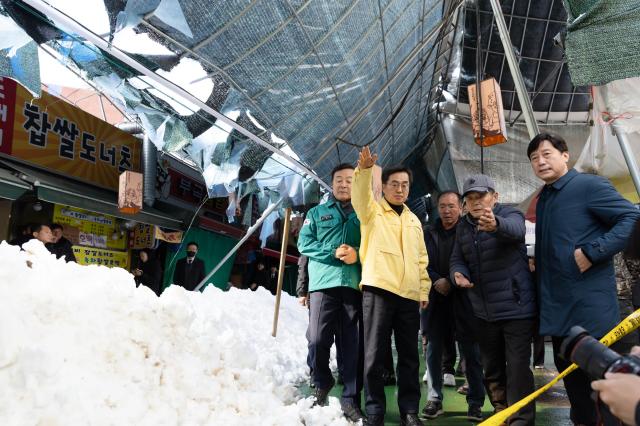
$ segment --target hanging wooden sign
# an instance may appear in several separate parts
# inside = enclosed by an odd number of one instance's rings
[[[481,82],[480,86],[482,106],[483,147],[507,142],[507,136],[502,99],[500,88],[494,77]],[[477,95],[477,84],[470,84],[468,87],[468,95],[471,113],[473,133],[476,144],[481,145],[479,118]]]
[[[125,171],[120,175],[119,184],[118,209],[123,213],[130,214],[134,214],[142,210],[143,196],[143,175],[137,172]]]

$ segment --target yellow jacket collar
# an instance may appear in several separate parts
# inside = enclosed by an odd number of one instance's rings
[[[393,209],[388,202],[384,196],[380,199],[380,204],[384,209],[386,211],[393,211]],[[406,208],[407,208],[406,204],[403,204],[403,213]]]

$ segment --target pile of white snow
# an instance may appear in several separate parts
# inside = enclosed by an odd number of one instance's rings
[[[0,425],[236,425],[346,425],[335,397],[328,408],[311,408],[311,398],[301,399],[294,386],[306,377],[306,339],[307,312],[290,296],[283,294],[277,338],[271,337],[274,297],[263,288],[255,292],[238,290],[223,292],[211,286],[202,293],[193,293],[172,285],[159,298],[143,285],[136,289],[132,275],[122,269],[79,265],[55,259],[40,242],[33,240],[24,245],[26,252],[2,242],[0,246],[0,390]]]

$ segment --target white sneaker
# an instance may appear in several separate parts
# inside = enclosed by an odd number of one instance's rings
[[[426,370],[424,375],[422,379],[422,380],[424,383],[428,383],[429,377],[428,370]]]
[[[449,373],[445,373],[443,376],[443,384],[444,386],[455,387],[456,385],[455,379],[454,375]]]

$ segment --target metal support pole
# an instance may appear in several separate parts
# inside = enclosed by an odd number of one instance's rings
[[[640,198],[640,171],[629,142],[628,137],[625,131],[619,126],[613,124],[613,127],[628,168],[637,193]]]
[[[266,218],[279,206],[283,199],[281,198],[275,203],[269,206],[263,213],[261,217],[257,220],[255,224],[248,229],[246,234],[243,237],[211,271],[195,288],[194,291],[197,291],[205,285],[208,279],[212,277],[224,264],[249,238],[261,225]]]
[[[284,274],[286,255],[288,244],[288,240],[290,225],[291,208],[287,208],[286,211],[283,227],[282,242],[280,256],[276,297],[272,332],[272,336],[276,338],[279,313],[279,311],[281,296]]]
[[[510,37],[509,30],[506,24],[499,1],[497,0],[489,0],[492,7],[496,23],[502,43],[504,51],[514,83],[521,109],[523,113],[530,139],[533,139],[539,132],[539,128],[534,116],[533,109],[519,66]]]
[[[302,171],[330,191],[331,187],[312,171],[300,162],[276,147],[268,143],[202,101],[184,89],[149,69],[88,29],[84,26],[65,14],[42,0],[24,0],[25,3],[54,21],[55,24],[61,24],[64,28],[81,36],[93,44],[152,80],[161,87],[196,105],[205,112],[215,117],[223,123],[230,126],[259,145],[279,155],[296,169]]]

